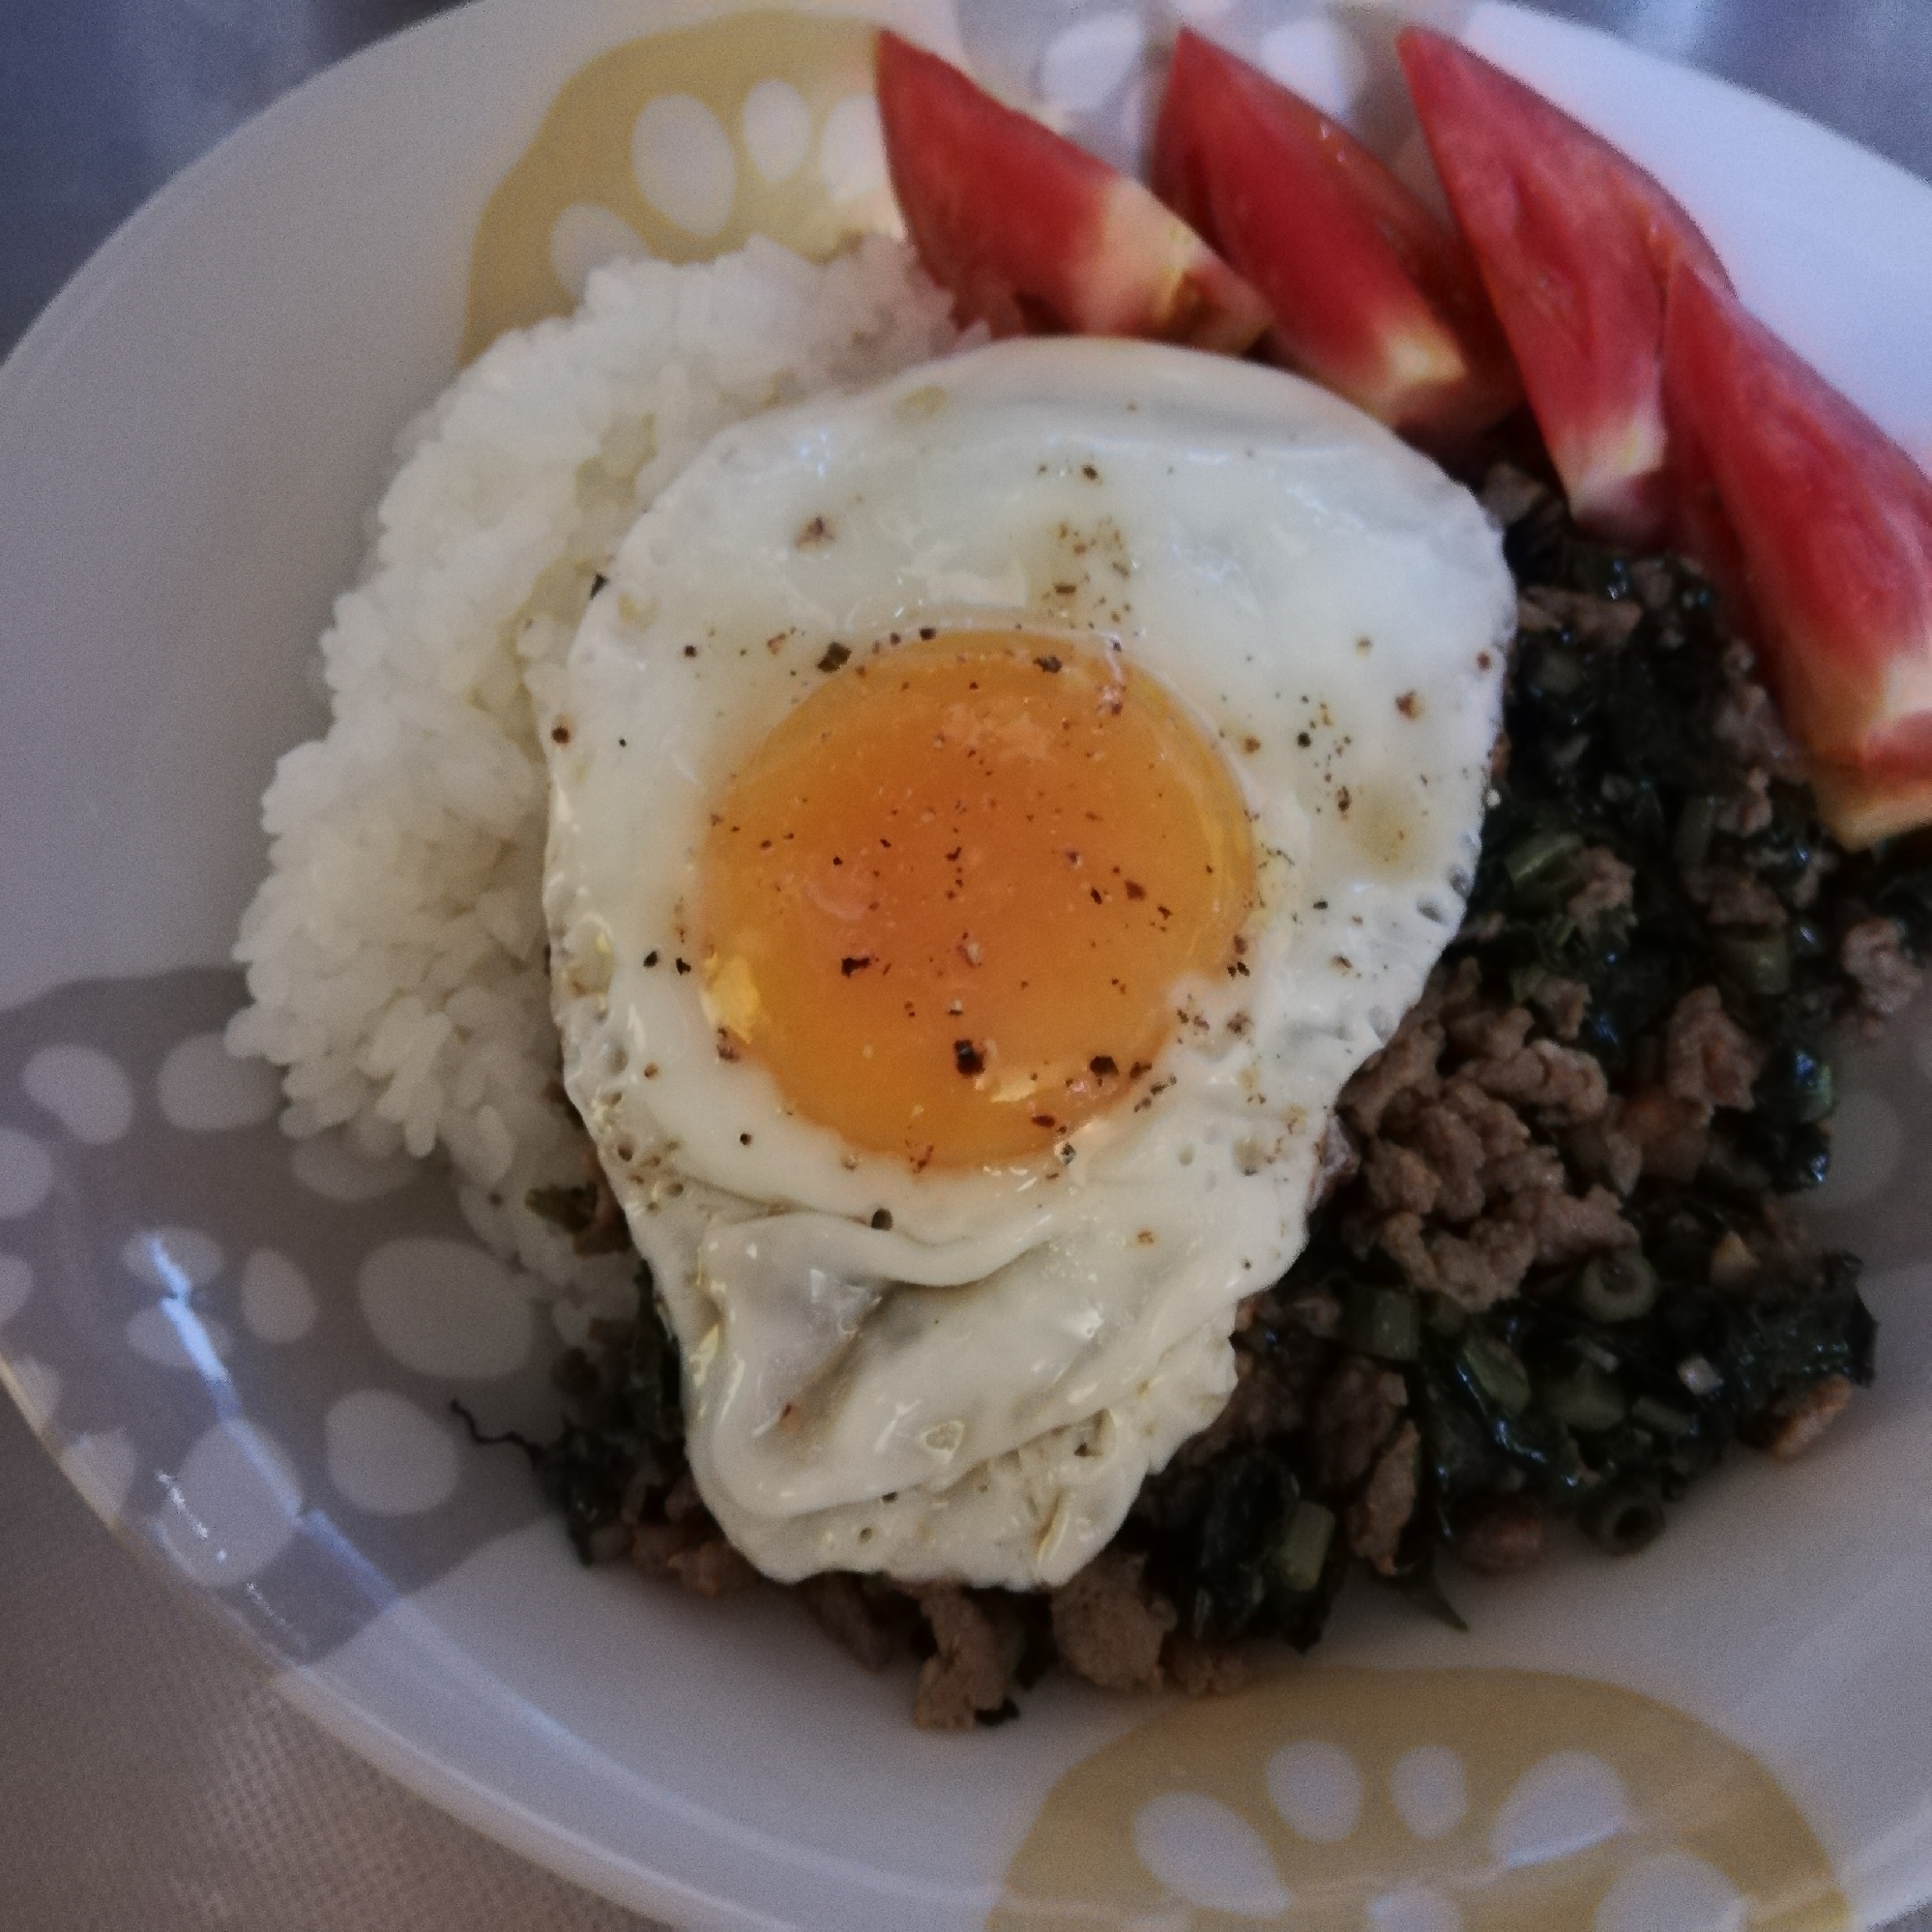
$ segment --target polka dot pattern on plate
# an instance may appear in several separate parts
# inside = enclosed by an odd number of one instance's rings
[[[94,1046],[63,1043],[43,1047],[27,1064],[20,1082],[28,1097],[56,1118],[70,1135],[88,1146],[105,1146],[121,1140],[129,1131],[134,1119],[134,1094],[126,1072],[107,1055]]]
[[[1454,1902],[1433,1888],[1405,1889],[1375,1900],[1368,1907],[1367,1917],[1371,1932],[1462,1932],[1463,1915]]]
[[[1280,1879],[1265,1842],[1251,1825],[1222,1801],[1199,1793],[1178,1792],[1151,1799],[1133,1818],[1133,1844],[1145,1867],[1179,1898],[1199,1909],[1256,1918],[1273,1918],[1288,1909],[1293,1897]]]
[[[575,202],[566,207],[553,224],[550,239],[550,263],[557,279],[575,301],[581,301],[590,274],[610,261],[641,258],[649,252],[640,235],[617,213],[595,203]]]
[[[317,1319],[317,1301],[306,1275],[296,1264],[276,1250],[263,1248],[250,1253],[243,1268],[240,1285],[242,1315],[249,1332],[258,1339],[275,1345],[297,1342],[308,1333]]]
[[[1284,1821],[1301,1836],[1317,1843],[1335,1843],[1349,1836],[1357,1825],[1364,1797],[1362,1777],[1350,1753],[1334,1743],[1314,1740],[1293,1742],[1275,1753],[1266,1769],[1269,1796]]]
[[[1144,29],[1132,13],[1120,12],[1091,15],[1063,30],[1046,47],[1040,61],[1037,83],[1045,105],[1070,115],[1095,112],[1116,92],[1139,64],[1144,44]]]
[[[212,1366],[226,1361],[234,1352],[234,1336],[220,1321],[193,1310],[185,1302],[169,1297],[161,1303],[137,1311],[124,1327],[124,1338],[137,1355],[162,1368],[208,1373]]]
[[[152,1524],[162,1546],[190,1579],[207,1588],[220,1588],[249,1581],[277,1558],[292,1539],[304,1498],[294,1466],[280,1445],[255,1424],[240,1420],[215,1423],[196,1441],[166,1489],[166,1500]]]
[[[702,237],[717,234],[729,220],[736,191],[737,161],[731,137],[708,105],[689,95],[662,94],[650,101],[641,111],[633,129],[631,148],[633,169],[639,190],[655,210],[689,233]]]
[[[819,168],[834,204],[852,203],[880,190],[888,180],[883,138],[876,102],[868,95],[852,95],[836,102],[828,114],[820,142]]]
[[[52,1160],[39,1141],[16,1129],[0,1126],[0,1219],[19,1218],[37,1210],[51,1190],[55,1175]]]
[[[325,1417],[326,1466],[332,1485],[352,1505],[370,1513],[391,1516],[420,1515],[440,1506],[454,1492],[459,1475],[457,1449],[447,1430],[412,1401],[388,1390],[356,1390],[334,1403]]]
[[[400,1156],[378,1160],[355,1153],[336,1134],[324,1134],[297,1143],[291,1157],[291,1171],[302,1185],[324,1199],[346,1205],[373,1201],[409,1186],[419,1172],[413,1163]]]
[[[482,1248],[445,1240],[406,1238],[378,1246],[364,1262],[359,1276],[359,1302],[369,1328],[391,1358],[423,1374],[489,1381],[510,1375],[523,1364],[532,1347],[535,1325],[530,1300],[502,1264]]]
[[[1631,1828],[1632,1818],[1627,1795],[1617,1771],[1600,1758],[1582,1750],[1552,1753],[1527,1771],[1504,1801],[1491,1829],[1488,1847],[1500,1862],[1510,1867],[1547,1863],[1603,1842]]]
[[[275,1069],[259,1059],[241,1059],[229,1054],[220,1033],[209,1032],[185,1039],[169,1050],[156,1076],[156,1098],[165,1120],[175,1128],[195,1133],[228,1131],[260,1125],[273,1118],[280,1101],[279,1085]]]
[[[50,1427],[65,1386],[59,1371],[51,1365],[35,1358],[25,1357],[12,1362],[11,1373],[16,1401],[27,1420],[37,1431]]]
[[[1273,77],[1336,120],[1345,120],[1360,97],[1369,75],[1361,48],[1345,26],[1330,18],[1315,16],[1285,22],[1264,35],[1259,47],[1260,65]]]
[[[226,1260],[222,1248],[215,1239],[196,1228],[165,1226],[145,1230],[131,1238],[122,1248],[121,1263],[138,1280],[164,1293],[181,1295],[206,1285],[220,1273]]]
[[[138,1471],[139,1457],[125,1430],[119,1429],[83,1434],[71,1441],[59,1459],[63,1472],[102,1520],[112,1524],[121,1518]]]
[[[1390,1771],[1390,1800],[1411,1834],[1424,1841],[1437,1839],[1459,1827],[1469,1810],[1466,1780],[1461,1761],[1455,1752],[1444,1746],[1418,1746],[1403,1753]]]
[[[24,1308],[32,1293],[34,1280],[32,1265],[23,1258],[10,1254],[0,1254],[0,1324],[5,1324]]]
[[[789,81],[774,78],[760,81],[746,92],[741,114],[741,132],[753,166],[766,181],[775,185],[791,179],[805,162],[811,138],[811,112],[803,95]]]
[[[1633,1863],[1619,1874],[1594,1917],[1594,1932],[1742,1932],[1747,1921],[1747,1904],[1728,1879],[1712,1865],[1695,1856],[1682,1852],[1665,1854]]]

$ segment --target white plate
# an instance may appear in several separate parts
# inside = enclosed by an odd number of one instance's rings
[[[1038,1925],[1713,1926],[1824,1926],[1883,1919],[1932,1897],[1932,1212],[1917,1149],[1932,1117],[1922,1016],[1854,1066],[1824,1230],[1864,1251],[1883,1332],[1881,1384],[1813,1458],[1790,1472],[1741,1459],[1641,1558],[1612,1566],[1578,1546],[1529,1581],[1458,1584],[1465,1639],[1366,1595],[1313,1663],[1207,1706],[1127,1701],[1054,1682],[1012,1726],[955,1739],[912,1730],[907,1676],[866,1677],[779,1598],[700,1604],[624,1573],[580,1571],[515,1456],[471,1451],[444,1413],[453,1390],[500,1421],[542,1424],[548,1326],[520,1284],[473,1247],[437,1178],[326,1167],[277,1134],[272,1091],[212,1058],[205,1041],[240,998],[225,948],[263,862],[255,805],[276,755],[321,722],[305,667],[399,425],[450,378],[468,328],[560,295],[544,263],[577,264],[601,217],[552,234],[566,201],[594,201],[662,248],[677,240],[629,182],[629,126],[654,87],[714,89],[727,127],[750,78],[797,82],[814,130],[790,201],[768,216],[818,238],[886,213],[868,167],[862,41],[829,15],[741,18],[718,45],[614,53],[571,100],[598,179],[566,181],[542,131],[559,91],[613,47],[716,12],[626,0],[482,0],[330,71],[183,176],[102,249],[0,370],[1,893],[13,912],[0,944],[0,1376],[96,1509],[247,1635],[305,1710],[421,1791],[570,1877],[682,1924],[884,1932]],[[1921,454],[1932,451],[1932,190],[1767,103],[1545,18],[1489,5],[1430,10],[1623,144],[1683,196],[1760,311]],[[1018,91],[1042,85],[1063,124],[1113,153],[1131,148],[1132,38],[1078,10],[906,0],[888,14]],[[1267,44],[1387,133],[1386,8],[1279,34]],[[386,1317],[384,1259],[440,1277],[465,1359]],[[1318,8],[1243,0],[1223,26],[1247,50]],[[475,301],[471,254],[492,207]]]

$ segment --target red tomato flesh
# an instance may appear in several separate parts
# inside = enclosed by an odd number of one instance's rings
[[[1458,237],[1347,131],[1271,78],[1186,28],[1178,37],[1156,132],[1152,189],[1262,293],[1273,317],[1269,352],[1402,432],[1437,446],[1466,438],[1502,418],[1521,396],[1515,372],[1471,255]]]
[[[1654,546],[1668,526],[1667,441],[1660,384],[1664,299],[1674,264],[1687,259],[1718,282],[1726,278],[1713,251],[1685,212],[1652,176],[1531,89],[1450,39],[1414,26],[1398,37],[1398,50],[1432,156],[1513,351],[1529,400],[1579,523],[1632,547]]]
[[[1665,337],[1664,393],[1673,446],[1681,454],[1680,541],[1743,606],[1788,729],[1819,762],[1814,783],[1828,820],[1842,838],[1860,844],[1932,819],[1932,481],[1902,449],[1744,308],[1726,288],[1686,263],[1671,282]]]
[[[1260,297],[1151,192],[1030,118],[1004,106],[949,63],[884,30],[878,41],[877,90],[890,174],[912,241],[929,274],[951,293],[961,322],[983,321],[996,336],[1054,332],[1137,337],[1234,354],[1244,353],[1267,327],[1268,311]]]

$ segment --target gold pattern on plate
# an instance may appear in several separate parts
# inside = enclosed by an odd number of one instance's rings
[[[1659,1932],[1662,1927],[1762,1932],[1848,1932],[1853,1922],[1824,1849],[1788,1796],[1755,1758],[1701,1722],[1638,1693],[1580,1679],[1508,1669],[1389,1670],[1303,1667],[1270,1678],[1231,1697],[1176,1704],[1068,1772],[1052,1791],[1010,1868],[987,1932]]]
[[[856,234],[899,226],[889,187],[865,184],[876,29],[850,15],[751,10],[655,34],[612,47],[578,71],[560,90],[529,146],[500,183],[483,210],[473,249],[462,356],[466,364],[505,331],[571,310],[578,293],[559,276],[556,255],[570,252],[571,234],[633,240],[631,249],[677,262],[712,258],[762,234],[821,260]],[[660,206],[647,196],[654,156],[688,168]]]

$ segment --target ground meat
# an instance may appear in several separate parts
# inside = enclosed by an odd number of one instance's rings
[[[1416,1215],[1394,1215],[1384,1223],[1376,1238],[1418,1292],[1442,1294],[1469,1313],[1478,1312],[1515,1293],[1536,1257],[1537,1240],[1532,1230],[1503,1220],[1487,1219],[1473,1223],[1466,1237],[1441,1232],[1425,1235]]]
[[[1346,1531],[1351,1551],[1385,1576],[1393,1573],[1400,1537],[1415,1508],[1420,1476],[1420,1435],[1414,1423],[1405,1421],[1396,1435],[1377,1458],[1366,1486],[1346,1511]]]
[[[1381,1212],[1403,1211],[1425,1215],[1435,1210],[1442,1189],[1436,1173],[1422,1155],[1396,1142],[1384,1140],[1373,1143],[1364,1164],[1363,1179],[1370,1203]]]
[[[915,1698],[914,1722],[925,1729],[957,1730],[971,1728],[981,1713],[997,1711],[1006,1703],[1009,1692],[1008,1670],[995,1625],[984,1610],[954,1584],[926,1584],[916,1591],[919,1606],[930,1627],[936,1651],[922,1666]]]
[[[1746,873],[1721,869],[1707,876],[1704,882],[1706,890],[1706,918],[1712,927],[1780,929],[1788,922],[1784,905],[1775,893]]]
[[[1330,1490],[1348,1490],[1367,1475],[1407,1403],[1407,1390],[1401,1376],[1359,1356],[1345,1357],[1321,1389],[1313,1408],[1313,1423],[1323,1484]]]
[[[1583,849],[1577,861],[1579,882],[1566,902],[1566,910],[1577,927],[1590,932],[1631,906],[1634,871],[1606,847],[1594,846]]]
[[[885,1606],[869,1595],[864,1581],[851,1573],[834,1571],[805,1578],[796,1588],[818,1625],[864,1667],[875,1672],[883,1669],[898,1654],[904,1635],[901,1622],[889,1615]]]
[[[1845,1376],[1830,1376],[1814,1385],[1781,1411],[1775,1431],[1767,1445],[1770,1453],[1780,1460],[1792,1460],[1814,1446],[1840,1415],[1850,1400],[1853,1386]]]
[[[1643,606],[1632,600],[1613,600],[1589,593],[1538,586],[1523,591],[1518,600],[1518,629],[1533,634],[1566,631],[1578,641],[1601,649],[1616,650],[1625,645],[1644,619]]]
[[[1599,1185],[1579,1199],[1559,1188],[1521,1196],[1505,1210],[1511,1220],[1535,1236],[1535,1264],[1551,1267],[1568,1266],[1593,1254],[1638,1245],[1639,1232],[1622,1216],[1619,1198]]]
[[[746,1559],[736,1550],[720,1533],[714,1533],[695,1544],[669,1554],[665,1566],[683,1587],[701,1596],[713,1597],[747,1589],[759,1580],[757,1571]]]
[[[1173,1604],[1142,1581],[1144,1558],[1109,1548],[1051,1594],[1051,1614],[1054,1638],[1061,1658],[1078,1674],[1106,1689],[1123,1689],[1157,1686],[1161,1680],[1162,1643],[1178,1622]]]
[[[1459,1530],[1454,1546],[1463,1563],[1479,1573],[1497,1575],[1513,1573],[1529,1568],[1539,1560],[1543,1548],[1546,1519],[1542,1508],[1530,1498],[1497,1498]]]
[[[1537,1040],[1505,1060],[1478,1060],[1465,1069],[1467,1076],[1495,1098],[1537,1110],[1555,1125],[1574,1125],[1601,1117],[1608,1103],[1608,1085],[1601,1065],[1592,1054],[1549,1040]]]
[[[1803,776],[1802,761],[1784,728],[1770,691],[1749,677],[1749,653],[1741,652],[1726,662],[1732,680],[1716,706],[1712,727],[1714,740],[1741,766],[1764,770],[1772,776],[1797,781]]]
[[[1660,1087],[1649,1087],[1624,1100],[1616,1116],[1613,1128],[1637,1149],[1643,1174],[1683,1185],[1695,1179],[1708,1152],[1711,1109],[1707,1104],[1679,1099]]]
[[[1189,1697],[1227,1695],[1244,1687],[1252,1676],[1252,1665],[1244,1651],[1208,1642],[1179,1628],[1169,1635],[1162,1653],[1162,1672],[1167,1682]]]
[[[1390,1102],[1399,1095],[1434,1091],[1436,1067],[1446,1043],[1444,1028],[1420,1004],[1407,1015],[1387,1046],[1370,1058],[1351,1079],[1338,1104],[1349,1125],[1363,1136],[1374,1136]]]
[[[1760,766],[1743,772],[1736,789],[1719,803],[1714,821],[1715,830],[1742,837],[1752,836],[1768,828],[1775,815],[1771,795],[1771,774]]]
[[[1558,1039],[1567,1041],[1575,1039],[1588,1012],[1590,1002],[1589,988],[1580,981],[1540,972],[1527,995]]]
[[[1404,1209],[1417,1214],[1437,1213],[1450,1222],[1465,1222],[1479,1214],[1487,1198],[1482,1178],[1488,1157],[1482,1135],[1463,1113],[1450,1105],[1435,1102],[1420,1112],[1409,1128],[1414,1156],[1423,1161],[1434,1182],[1434,1200],[1427,1207],[1391,1198],[1385,1204],[1390,1211]]]
[[[1694,989],[1678,1002],[1667,1025],[1664,1048],[1665,1086],[1672,1098],[1698,1105],[1749,1109],[1760,1057],[1747,1035],[1725,1013],[1718,989],[1708,985]]]
[[[1485,1178],[1490,1196],[1506,1200],[1528,1195],[1561,1193],[1566,1189],[1567,1178],[1565,1162],[1555,1148],[1543,1144],[1528,1145],[1491,1164]]]
[[[1565,1152],[1573,1168],[1586,1180],[1606,1183],[1618,1196],[1628,1197],[1643,1171],[1643,1149],[1617,1122],[1621,1120],[1622,1103],[1613,1101],[1610,1114],[1604,1121],[1585,1124],[1565,1136]]]
[[[1240,1348],[1236,1353],[1237,1387],[1214,1421],[1176,1450],[1175,1462],[1182,1468],[1203,1464],[1232,1448],[1257,1443],[1300,1428],[1307,1417],[1305,1397],[1297,1376],[1298,1363],[1278,1350],[1258,1354]]]
[[[1914,963],[1904,950],[1902,930],[1894,920],[1876,916],[1849,926],[1839,944],[1839,961],[1845,972],[1859,987],[1859,1012],[1867,1021],[1880,1022],[1897,1014],[1911,1002],[1923,977],[1922,969]]]
[[[1479,499],[1483,508],[1505,530],[1521,521],[1535,511],[1550,503],[1551,495],[1547,487],[1529,474],[1511,464],[1499,462],[1490,465],[1483,482]]]

